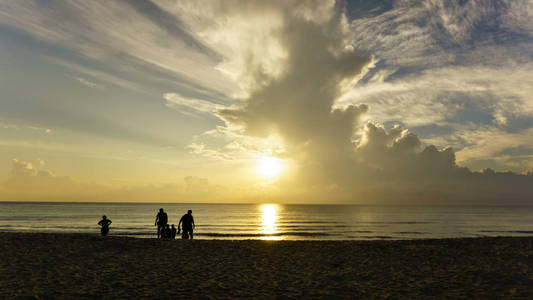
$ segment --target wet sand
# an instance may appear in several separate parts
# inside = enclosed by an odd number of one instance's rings
[[[247,241],[185,240],[167,241],[118,237],[103,238],[95,235],[25,233],[0,233],[0,298],[26,297],[71,298],[135,298],[144,297],[167,298],[230,298],[240,297],[253,298],[413,298],[417,297],[486,298],[533,298],[533,237],[484,238],[398,241]]]

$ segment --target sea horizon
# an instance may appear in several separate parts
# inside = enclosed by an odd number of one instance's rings
[[[11,202],[1,201],[0,206],[0,232],[37,232],[90,234],[99,232],[98,220],[103,214],[112,220],[110,235],[149,238],[156,237],[155,217],[159,208],[164,208],[169,216],[169,224],[178,224],[178,220],[188,209],[192,209],[196,225],[194,236],[199,239],[217,239],[304,240],[388,240],[506,236],[533,236],[533,207],[529,206],[416,205],[308,204],[241,203],[237,204],[205,203],[146,203],[66,202]]]
[[[529,204],[523,203],[495,204],[497,203],[467,203],[463,204],[459,203],[425,203],[421,204],[415,203],[396,203],[392,204],[382,203],[340,203],[330,202],[319,203],[287,202],[224,202],[165,202],[121,201],[58,201],[18,200],[1,200],[0,204],[4,203],[23,204],[40,204],[44,203],[51,204],[127,204],[190,204],[202,204],[225,205],[262,205],[266,204],[285,205],[329,206],[389,206],[408,207],[412,206],[429,207],[499,207],[533,207],[533,203]]]

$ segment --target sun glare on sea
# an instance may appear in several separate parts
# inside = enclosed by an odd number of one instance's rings
[[[278,215],[277,213],[278,209],[277,205],[271,204],[265,204],[259,207],[262,212],[261,227],[261,233],[266,235],[270,235],[275,234],[279,232],[277,223]],[[260,239],[267,240],[279,240],[282,238],[278,236],[265,236]]]
[[[283,169],[282,163],[280,159],[273,157],[265,156],[261,156],[258,160],[257,162],[256,171],[258,173],[265,178],[272,178],[278,175]]]

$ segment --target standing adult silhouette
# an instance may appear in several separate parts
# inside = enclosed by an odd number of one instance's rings
[[[178,233],[180,229],[180,225],[183,224],[182,227],[184,234],[187,233],[191,240],[192,238],[193,240],[193,230],[195,227],[194,219],[192,215],[192,210],[188,210],[187,214],[183,215],[180,220],[178,226]]]
[[[160,238],[166,226],[168,221],[168,217],[166,212],[164,212],[163,208],[160,208],[155,220],[155,225],[153,226],[157,226],[157,238]]]

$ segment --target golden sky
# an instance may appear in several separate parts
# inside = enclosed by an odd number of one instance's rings
[[[0,201],[272,202],[303,203],[529,204],[533,195],[533,142],[533,21],[531,1],[434,1],[421,4],[416,1],[67,1],[47,2],[25,0],[0,2]]]

